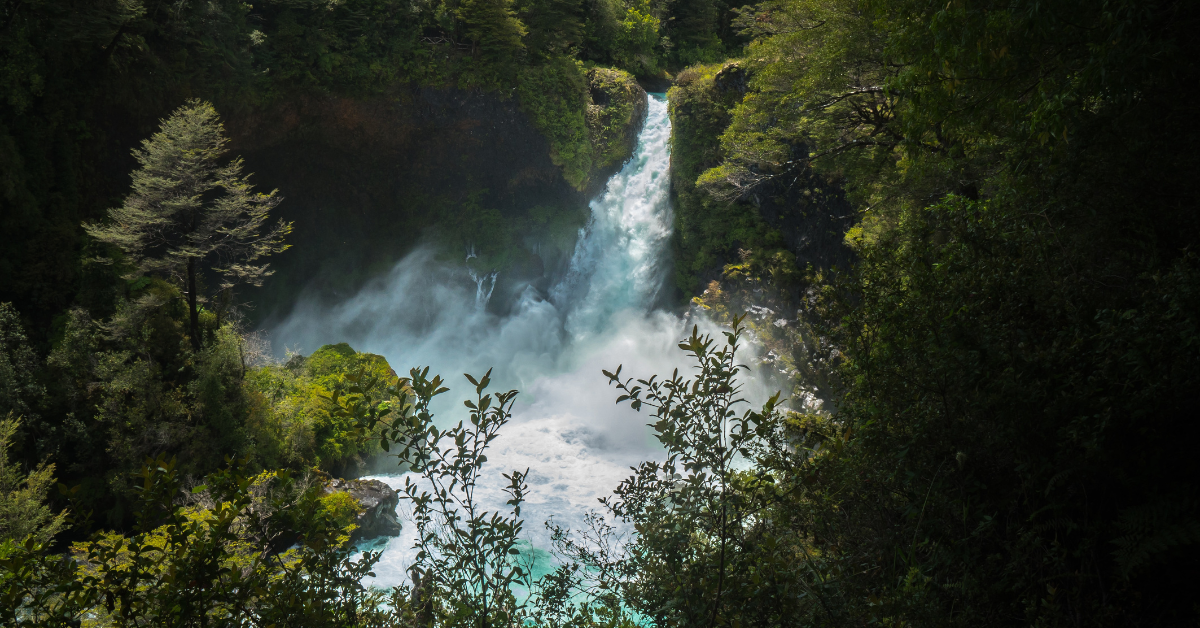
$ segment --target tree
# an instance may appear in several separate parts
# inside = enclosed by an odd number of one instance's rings
[[[476,401],[463,400],[469,411],[469,427],[462,422],[440,431],[429,408],[432,398],[449,390],[440,376],[428,377],[428,367],[410,369],[410,378],[393,378],[382,392],[379,378],[361,373],[348,377],[330,398],[336,413],[370,432],[379,430],[381,447],[388,452],[394,443],[398,448],[398,461],[420,478],[416,483],[408,476],[398,494],[413,505],[413,520],[417,528],[416,561],[410,568],[414,584],[409,608],[419,624],[475,628],[516,624],[523,608],[511,591],[514,585],[532,588],[531,572],[522,560],[518,542],[524,523],[519,514],[527,492],[528,469],[501,475],[510,482],[504,489],[511,514],[485,510],[475,492],[487,459],[485,452],[508,422],[517,391],[483,394],[491,382],[490,370],[479,379],[463,374],[476,390]]]
[[[524,49],[522,39],[528,31],[516,15],[512,0],[463,0],[457,11],[459,19],[464,23],[467,36],[475,45],[485,60],[500,64],[505,64],[515,59]]]
[[[742,316],[734,318],[724,348],[694,327],[691,336],[678,345],[697,361],[697,376],[684,379],[677,369],[669,378],[621,379],[621,368],[604,373],[621,394],[616,403],[629,401],[632,409],[651,408],[654,421],[650,425],[666,452],[663,462],[644,462],[614,490],[614,497],[601,500],[613,515],[637,528],[638,536],[626,553],[632,564],[621,566],[626,579],[619,584],[626,596],[625,602],[658,625],[707,626],[730,625],[777,626],[796,613],[785,611],[772,591],[780,588],[773,575],[779,564],[794,564],[797,551],[786,544],[762,542],[772,538],[772,526],[764,523],[776,495],[774,475],[758,463],[765,453],[781,451],[779,439],[772,439],[781,423],[778,392],[757,411],[736,409],[747,402],[742,396],[737,373],[747,369],[736,362],[743,333]]]
[[[741,68],[746,71],[751,90],[730,112],[732,118],[720,139],[724,162],[701,175],[696,183],[715,198],[723,200],[747,199],[773,181],[794,181],[813,168],[844,173],[848,191],[857,197],[870,198],[871,193],[896,195],[900,193],[879,183],[894,165],[896,152],[904,141],[894,110],[907,91],[884,89],[885,84],[896,75],[897,67],[884,56],[885,31],[876,27],[873,14],[863,11],[856,1],[785,0],[761,5],[761,15],[745,25],[756,37]]]
[[[0,303],[0,413],[13,413],[26,416],[32,416],[30,404],[36,402],[43,392],[42,387],[35,378],[35,371],[38,365],[36,355],[30,347],[16,311],[10,303]]]
[[[569,54],[573,48],[581,43],[583,28],[583,21],[581,15],[583,11],[581,0],[526,0],[520,4],[519,12],[521,21],[529,28],[525,43],[532,53],[540,55]]]
[[[133,190],[122,206],[108,211],[109,224],[84,224],[87,233],[100,241],[120,248],[133,268],[132,275],[160,274],[183,284],[190,316],[189,327],[193,348],[200,349],[198,306],[200,299],[197,275],[204,271],[200,266],[211,259],[211,270],[221,277],[220,288],[227,291],[241,282],[257,286],[272,273],[266,264],[253,264],[261,258],[287,249],[282,239],[291,231],[292,224],[281,221],[263,233],[268,214],[281,200],[274,190],[266,194],[254,192],[248,176],[242,174],[243,162],[239,156],[223,166],[219,162],[228,141],[213,105],[192,99],[161,122],[160,130],[133,152],[141,167],[132,174]]]
[[[38,542],[46,542],[65,527],[67,515],[63,512],[55,514],[45,502],[49,488],[54,482],[54,465],[41,464],[28,474],[21,473],[17,464],[9,459],[8,454],[12,439],[20,426],[20,421],[10,414],[6,419],[0,419],[0,543],[8,541],[24,542],[30,535]]]
[[[362,582],[381,555],[377,552],[358,553],[349,541],[347,522],[321,496],[321,484],[304,482],[284,471],[265,472],[251,478],[238,463],[209,476],[187,493],[174,458],[149,458],[139,477],[142,487],[133,533],[101,532],[71,546],[69,553],[53,554],[48,543],[32,536],[21,543],[0,539],[0,619],[8,626],[79,626],[85,620],[89,625],[186,627],[225,626],[280,626],[384,628],[398,626],[386,593],[366,587]],[[298,541],[284,551],[278,551],[280,538]]]

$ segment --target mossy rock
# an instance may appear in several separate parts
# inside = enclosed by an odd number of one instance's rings
[[[591,103],[588,107],[587,119],[593,150],[593,168],[597,175],[619,168],[632,154],[636,147],[637,137],[646,115],[647,108],[645,92],[630,74],[621,70],[597,67],[589,70],[587,74]],[[596,179],[607,179],[598,175]]]
[[[646,94],[631,74],[617,69],[595,67],[587,70],[582,63],[563,58],[525,69],[519,80],[521,108],[551,143],[551,161],[561,168],[564,179],[579,192],[595,193],[633,152],[646,109]]]
[[[310,375],[320,381],[356,372],[360,369],[365,369],[367,374],[390,381],[396,379],[397,375],[384,358],[376,354],[356,352],[348,343],[325,344],[307,358],[305,365]]]

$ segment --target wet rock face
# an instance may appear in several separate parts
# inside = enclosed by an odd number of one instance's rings
[[[295,223],[288,241],[292,249],[270,259],[273,275],[262,288],[246,288],[238,296],[255,305],[246,311],[249,327],[271,328],[290,314],[299,295],[327,305],[341,302],[424,242],[443,246],[448,259],[462,260],[468,246],[478,248],[482,263],[502,272],[490,308],[499,313],[517,301],[524,287],[566,270],[578,231],[589,218],[588,202],[631,155],[646,111],[646,94],[631,76],[619,70],[594,68],[588,72],[589,98],[603,101],[587,105],[586,118],[592,165],[581,188],[574,187],[551,157],[551,143],[522,107],[516,93],[399,86],[386,94],[359,98],[329,94],[298,95],[264,107],[231,112],[225,121],[231,153],[242,156],[258,190],[277,189],[284,200],[272,217]]]
[[[401,530],[401,526],[395,511],[399,501],[396,491],[380,480],[348,480],[337,478],[329,481],[324,490],[327,495],[336,492],[345,492],[357,501],[363,512],[355,519],[358,527],[353,534],[353,540],[371,539],[381,536],[398,536]]]
[[[295,223],[288,240],[292,249],[269,260],[275,273],[262,289],[248,289],[238,295],[254,303],[252,323],[267,327],[288,316],[298,294],[306,290],[322,301],[337,303],[383,272],[424,240],[452,242],[469,236],[482,248],[501,237],[488,225],[530,225],[522,233],[534,234],[539,225],[530,219],[536,207],[549,216],[577,215],[571,234],[586,222],[587,198],[564,180],[560,168],[551,162],[549,142],[520,109],[518,99],[506,94],[415,87],[397,89],[395,93],[367,98],[315,95],[294,98],[267,108],[229,115],[225,125],[231,137],[230,154],[241,154],[258,190],[278,189],[284,200],[272,216]],[[569,259],[569,253],[543,244],[539,254],[551,266]],[[519,243],[495,244],[518,260]],[[515,278],[516,272],[506,268],[501,278]]]

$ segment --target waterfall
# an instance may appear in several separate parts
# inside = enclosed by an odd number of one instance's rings
[[[588,225],[582,230],[567,273],[561,281],[551,289],[551,300],[568,312],[566,327],[576,336],[587,335],[602,329],[616,312],[627,310],[646,311],[652,305],[663,282],[663,266],[671,233],[672,216],[669,202],[670,122],[665,101],[651,97],[647,118],[634,155],[624,168],[610,179],[603,194],[591,203],[591,214]]]
[[[498,272],[496,271],[479,275],[473,269],[468,266],[467,269],[468,274],[476,284],[475,303],[476,308],[480,310],[486,308],[488,302],[489,302],[495,287]]]
[[[614,404],[615,394],[599,371],[625,363],[627,372],[647,375],[689,368],[676,345],[695,321],[652,309],[664,282],[672,220],[669,198],[670,121],[664,96],[650,95],[646,120],[633,157],[590,205],[591,217],[579,235],[567,273],[546,295],[527,288],[510,314],[500,318],[484,309],[495,283],[495,273],[481,275],[469,270],[476,284],[474,293],[463,287],[458,270],[438,263],[430,249],[417,250],[395,265],[391,272],[334,308],[306,301],[272,334],[280,346],[299,346],[310,351],[325,342],[348,342],[358,350],[383,354],[398,373],[419,364],[445,376],[451,389],[433,409],[445,424],[461,420],[461,395],[469,390],[459,373],[479,374],[492,367],[496,390],[519,389],[513,421],[504,428],[489,454],[486,476],[476,493],[490,509],[504,509],[501,473],[529,467],[530,496],[522,511],[531,543],[543,549],[549,545],[541,524],[552,515],[560,524],[575,525],[628,474],[628,467],[660,454],[647,429],[645,416]],[[379,541],[384,553],[371,584],[388,587],[403,582],[413,557],[410,522],[400,537]],[[400,473],[374,476],[398,488],[405,482]],[[542,569],[548,563],[538,554]]]

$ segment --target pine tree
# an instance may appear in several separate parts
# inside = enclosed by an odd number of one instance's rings
[[[37,542],[46,542],[67,526],[67,512],[56,513],[46,504],[48,492],[55,484],[54,473],[55,465],[42,463],[28,473],[23,473],[18,462],[8,457],[21,422],[10,412],[6,417],[0,417],[0,544],[9,541],[24,542],[31,534]]]
[[[108,224],[84,224],[85,231],[97,240],[120,248],[134,267],[133,275],[161,275],[182,283],[189,309],[192,347],[200,348],[197,274],[203,272],[201,265],[211,261],[210,269],[220,277],[220,288],[226,290],[243,283],[257,286],[272,273],[267,264],[253,264],[261,258],[288,248],[282,241],[293,227],[282,220],[263,232],[269,211],[282,200],[275,189],[266,194],[254,192],[248,175],[242,175],[243,161],[239,156],[223,166],[219,162],[228,141],[216,111],[212,104],[193,99],[162,121],[160,130],[133,152],[141,167],[132,174],[132,190],[122,206],[108,211]]]

